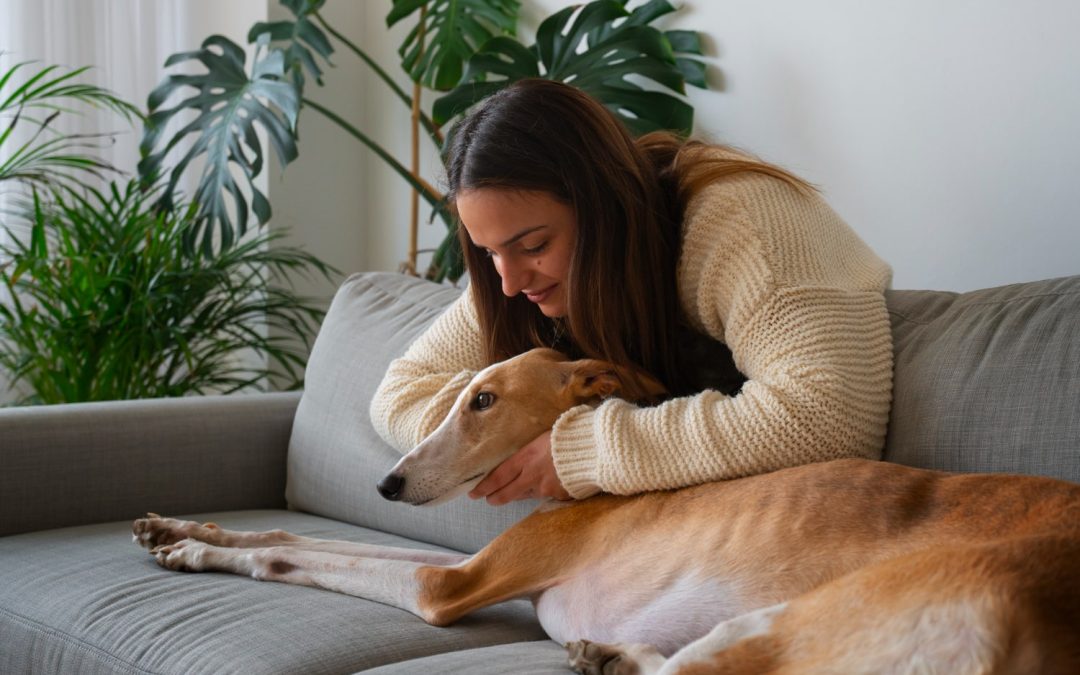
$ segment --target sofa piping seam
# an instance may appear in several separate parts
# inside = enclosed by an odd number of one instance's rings
[[[430,302],[430,298],[424,298],[423,300],[413,299],[406,300],[399,295],[388,290],[368,277],[361,277],[364,284],[369,289],[377,291],[384,298],[390,298],[399,302],[407,303],[411,307],[420,306],[429,309],[445,309],[448,303],[442,302]]]
[[[888,313],[910,323],[922,326],[926,326],[936,321],[950,311],[960,312],[972,307],[981,307],[1004,306],[1019,301],[1050,297],[1060,297],[1078,295],[1080,291],[1060,291],[1018,296],[1011,298],[993,301],[972,302],[954,301],[943,311],[930,320],[924,320],[916,319],[898,310],[888,309]]]
[[[918,320],[898,311],[892,310],[888,310],[888,314],[899,318],[910,323],[916,324],[922,326],[928,325],[931,321]]]
[[[44,637],[56,639],[75,648],[92,654],[112,666],[119,664],[125,666],[130,672],[148,675],[153,675],[153,671],[144,670],[114,655],[95,645],[90,644],[57,628],[48,626],[37,621],[16,613],[8,609],[0,607],[0,614],[6,615],[16,622]]]
[[[1018,301],[1050,297],[1060,297],[1080,294],[1080,290],[1074,291],[1063,291],[1039,293],[1028,295],[1021,295],[1016,297],[995,301],[988,301],[960,303],[960,308],[985,306],[1006,305]]]

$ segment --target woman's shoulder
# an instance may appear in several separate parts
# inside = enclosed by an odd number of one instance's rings
[[[809,204],[822,203],[820,195],[812,185],[786,169],[736,147],[724,145],[697,143],[686,159],[691,165],[687,170],[691,195],[687,202],[687,209],[703,202],[735,199],[751,206],[762,200],[772,200],[780,196]]]
[[[736,236],[740,238],[759,238],[769,234],[766,230],[780,222],[770,213],[779,206],[786,211],[807,212],[821,208],[823,203],[807,184],[801,183],[793,176],[789,179],[784,171],[746,152],[729,146],[715,145],[699,145],[689,159],[695,165],[689,172],[689,192],[683,212],[684,239],[696,240],[705,244]]]
[[[684,247],[692,247],[700,252],[721,250],[739,242],[741,250],[752,253],[767,267],[774,282],[782,285],[811,283],[847,286],[851,284],[849,267],[854,263],[859,270],[870,270],[871,281],[868,285],[865,272],[858,274],[857,286],[886,287],[892,272],[817,191],[795,177],[790,181],[781,168],[780,174],[747,170],[720,175],[700,187],[687,202],[683,224]],[[738,150],[722,146],[709,146],[701,151],[719,162],[755,162],[760,160]]]

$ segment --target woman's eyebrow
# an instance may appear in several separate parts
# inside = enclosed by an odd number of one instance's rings
[[[524,230],[516,234],[501,244],[502,247],[507,247],[529,234],[547,227],[547,225],[538,225]]]

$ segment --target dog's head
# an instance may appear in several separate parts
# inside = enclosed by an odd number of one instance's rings
[[[493,365],[478,373],[463,390],[439,427],[400,460],[378,486],[380,493],[388,499],[417,505],[442,503],[468,491],[487,474],[516,451],[551,427],[562,413],[577,405],[595,403],[616,394],[625,399],[646,402],[654,401],[664,395],[664,387],[650,377],[630,372],[606,362],[589,359],[570,361],[562,353],[549,349],[536,349]]]

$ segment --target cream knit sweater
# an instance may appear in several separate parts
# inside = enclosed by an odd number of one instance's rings
[[[736,397],[709,390],[644,409],[613,398],[596,407],[578,406],[561,415],[552,430],[552,451],[560,481],[575,499],[601,492],[630,494],[757,474],[799,464],[844,457],[880,457],[891,402],[892,350],[890,327],[883,294],[892,272],[817,195],[806,196],[782,181],[750,172],[715,182],[691,199],[685,214],[682,253],[677,272],[682,310],[695,328],[727,344],[747,381]],[[464,385],[485,365],[475,310],[466,292],[389,369],[372,402],[370,412],[377,431],[391,444],[406,452],[439,425]]]

